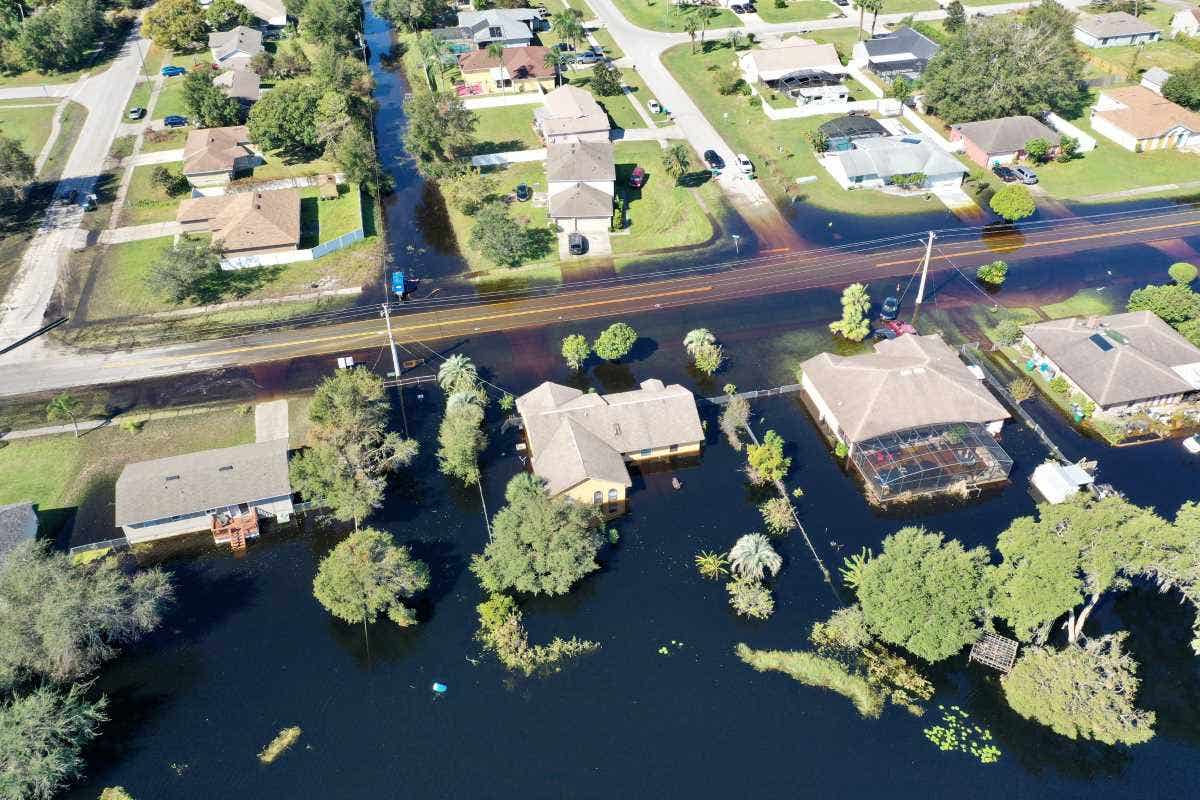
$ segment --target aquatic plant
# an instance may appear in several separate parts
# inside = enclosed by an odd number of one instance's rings
[[[790,502],[784,497],[775,497],[762,504],[759,509],[763,517],[765,527],[769,533],[776,535],[786,534],[797,527]]]
[[[694,560],[699,572],[703,577],[716,580],[728,574],[727,565],[728,561],[724,554],[710,551],[702,551],[696,555]]]
[[[864,677],[853,674],[841,663],[835,659],[804,651],[769,651],[755,650],[740,642],[735,649],[738,657],[757,671],[779,671],[806,685],[831,690],[848,698],[863,717],[878,718],[883,710],[883,698],[872,689]]]
[[[730,596],[730,604],[738,615],[758,619],[768,619],[774,611],[774,601],[769,589],[758,580],[742,577],[727,583],[726,588]]]
[[[301,737],[302,729],[298,726],[283,728],[258,755],[258,759],[264,764],[271,764],[287,750]]]
[[[971,754],[984,764],[996,763],[1002,754],[999,748],[992,744],[992,735],[990,730],[968,723],[969,715],[955,704],[947,708],[939,704],[938,708],[942,711],[942,724],[925,728],[923,732],[927,739],[943,751],[956,751]]]
[[[528,676],[538,672],[559,670],[561,662],[595,651],[601,646],[596,642],[576,638],[564,639],[556,637],[547,645],[531,645],[527,632],[523,625],[523,617],[514,600],[506,594],[493,594],[488,600],[477,606],[480,624],[476,637],[486,649],[494,653],[503,665],[510,670],[520,671]]]
[[[1013,399],[1017,403],[1021,403],[1031,398],[1034,394],[1035,388],[1033,383],[1029,378],[1021,377],[1013,380],[1009,386],[1009,391]]]
[[[104,789],[99,796],[99,800],[133,800],[132,796],[122,787],[109,787]]]
[[[734,449],[740,451],[743,445],[739,435],[740,431],[748,429],[748,423],[750,411],[750,404],[744,397],[732,397],[723,409],[720,419],[720,429]]]

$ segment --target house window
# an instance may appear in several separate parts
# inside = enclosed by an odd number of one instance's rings
[[[643,456],[648,456],[652,453],[651,449],[647,448],[640,451],[640,455]]]
[[[679,446],[676,444],[672,444],[669,448],[669,452],[672,453],[676,453],[678,450]]]
[[[600,506],[603,501],[603,492],[598,490],[594,492],[593,499],[593,504],[596,506]]]
[[[491,39],[501,39],[503,35],[502,27],[493,26],[489,28],[488,34]]]

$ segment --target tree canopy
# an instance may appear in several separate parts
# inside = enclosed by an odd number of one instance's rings
[[[596,339],[593,345],[593,350],[599,357],[609,361],[615,361],[627,355],[632,349],[638,338],[636,330],[625,322],[617,322],[607,327]]]
[[[1174,71],[1162,87],[1162,93],[1164,97],[1186,108],[1200,111],[1200,61],[1185,69]]]
[[[101,724],[106,720],[106,699],[88,700],[82,688],[75,686],[64,692],[49,686],[41,686],[24,696],[18,696],[0,704],[0,800],[49,800],[65,785],[82,774],[85,764],[80,751],[97,736]]]
[[[218,87],[213,84],[211,74],[203,71],[193,71],[183,77],[183,97],[185,105],[199,127],[218,127],[239,124],[242,117],[242,105],[234,98],[226,96]]]
[[[474,131],[478,123],[476,115],[464,106],[462,100],[448,93],[415,92],[404,101],[404,108],[408,123],[405,135],[405,149],[413,155],[422,174],[428,177],[443,177],[458,171],[457,159],[469,154],[475,145]]]
[[[871,326],[867,314],[872,306],[866,285],[859,283],[854,283],[844,289],[841,297],[842,315],[840,319],[830,323],[828,327],[830,331],[852,341],[862,341],[870,332]]]
[[[105,29],[104,19],[99,4],[94,0],[59,0],[29,13],[16,38],[15,50],[26,67],[44,72],[64,71],[81,66],[96,46]]]
[[[0,204],[16,204],[24,201],[28,187],[35,175],[33,157],[23,149],[21,142],[14,138],[0,135]]]
[[[998,215],[1008,222],[1015,222],[1030,216],[1036,211],[1036,204],[1030,192],[1025,186],[1018,184],[1007,184],[994,194],[989,202],[990,208]]]
[[[322,560],[313,584],[314,597],[333,615],[349,623],[374,623],[381,613],[401,627],[417,624],[416,615],[402,601],[428,588],[430,580],[428,566],[412,556],[407,548],[395,545],[391,534],[367,528],[353,533],[341,542]]]
[[[291,155],[303,156],[314,153],[319,143],[316,124],[318,104],[325,90],[315,81],[300,79],[282,81],[252,106],[247,123],[251,136],[256,143],[271,150],[282,150]]]
[[[142,33],[150,38],[161,48],[168,50],[189,50],[197,44],[206,40],[208,26],[204,10],[196,0],[161,0],[148,8],[143,17]]]
[[[147,286],[176,303],[181,303],[193,298],[199,301],[209,301],[221,294],[224,278],[220,265],[220,254],[213,249],[209,241],[184,234],[153,265],[147,278]]]
[[[1127,304],[1128,311],[1150,311],[1168,323],[1175,325],[1200,317],[1200,296],[1186,284],[1151,285],[1132,291]]]
[[[482,554],[472,557],[471,569],[487,591],[498,592],[510,589],[537,594],[557,595],[567,593],[575,582],[598,568],[596,556],[602,543],[597,514],[591,507],[559,497],[550,497],[539,478],[523,472],[510,480],[505,492],[506,504],[493,518],[492,537]]]
[[[586,361],[591,353],[591,345],[582,334],[571,334],[563,338],[561,345],[561,352],[564,359],[571,369],[578,371]]]
[[[234,0],[212,0],[205,13],[206,21],[211,28],[218,31],[227,31],[239,26],[251,26],[254,22],[254,18],[247,8]]]

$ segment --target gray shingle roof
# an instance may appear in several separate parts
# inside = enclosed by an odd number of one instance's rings
[[[1161,32],[1159,28],[1149,24],[1134,16],[1125,12],[1111,12],[1097,15],[1089,14],[1079,14],[1075,23],[1075,28],[1093,36],[1098,39],[1142,35]]]
[[[1069,318],[1022,326],[1025,335],[1082,390],[1102,407],[1133,402],[1192,391],[1200,387],[1200,350],[1150,311],[1139,311],[1096,318],[1094,328],[1083,318]],[[1196,377],[1190,381],[1175,369],[1195,365],[1192,372]],[[1106,350],[1091,338],[1098,333],[1109,346]]]
[[[36,512],[31,502],[27,501],[0,506],[0,562],[6,554],[18,545],[35,537],[37,532],[38,524]]]
[[[549,197],[548,216],[552,219],[564,219],[605,218],[613,215],[613,196],[596,188],[583,183],[576,183],[571,186],[555,193]]]
[[[614,149],[611,141],[591,141],[589,142],[553,142],[547,145],[546,168],[547,181],[610,181],[615,179]]]
[[[116,483],[116,525],[120,526],[202,512],[217,508],[290,495],[292,491],[288,475],[288,439],[197,452],[126,465]]]
[[[489,9],[482,11],[466,11],[458,14],[459,27],[469,31],[470,37],[477,43],[484,43],[499,40],[526,40],[532,38],[531,21],[537,19],[537,14],[531,9]],[[501,34],[498,38],[490,33],[492,28],[500,28]]]
[[[208,43],[215,57],[219,62],[240,51],[251,57],[263,51],[261,31],[244,26],[237,26],[229,31],[210,33]]]
[[[871,59],[910,54],[917,60],[928,61],[936,55],[940,48],[936,43],[909,27],[904,27],[892,33],[881,34],[863,42],[864,48]]]
[[[967,170],[961,163],[941,149],[917,137],[904,137],[893,136],[857,140],[853,150],[836,152],[829,155],[841,160],[848,177],[877,175],[882,178],[919,173],[931,176],[957,173],[966,174]]]
[[[872,354],[848,357],[822,353],[804,362],[802,368],[805,378],[811,382],[832,411],[844,436],[851,442],[858,442],[887,433],[924,425],[970,422],[986,423],[1009,418],[1008,412],[938,335],[920,336],[911,334],[877,343]]]
[[[1009,153],[1022,150],[1027,142],[1038,137],[1053,145],[1057,144],[1060,138],[1059,134],[1032,116],[1022,115],[958,124],[952,127],[988,154]]]

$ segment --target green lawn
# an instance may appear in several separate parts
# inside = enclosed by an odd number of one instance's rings
[[[810,132],[832,116],[773,121],[766,119],[760,107],[750,107],[749,98],[741,95],[723,96],[717,92],[710,73],[732,59],[730,49],[723,47],[704,54],[691,55],[685,43],[665,52],[662,61],[681,83],[711,122],[736,152],[743,152],[750,156],[763,187],[778,205],[785,206],[797,198],[810,205],[845,213],[868,215],[884,215],[941,211],[941,205],[932,206],[920,196],[900,197],[867,190],[844,191],[817,161],[809,142]],[[816,181],[798,185],[796,178],[815,175]]]
[[[646,123],[632,106],[629,99],[624,93],[613,96],[598,96],[592,91],[590,72],[585,76],[572,76],[571,84],[592,92],[598,103],[607,113],[614,128],[626,129],[633,128],[646,128]]]
[[[689,16],[696,13],[698,6],[678,6],[667,0],[613,0],[614,5],[634,25],[654,31],[684,32],[686,21]],[[711,7],[717,13],[708,23],[708,30],[743,26],[742,21],[728,9]]]
[[[612,59],[618,59],[623,57],[624,53],[616,43],[611,34],[605,29],[598,29],[592,32],[592,35],[603,49],[606,55]]]
[[[617,194],[628,199],[625,234],[615,233],[612,237],[613,252],[619,255],[670,247],[699,245],[711,237],[713,229],[690,188],[679,186],[661,167],[662,149],[654,142],[618,142],[614,148],[617,177]],[[715,207],[719,191],[705,173],[697,173],[694,177],[705,182],[696,191],[709,200],[709,207]],[[641,189],[632,189],[627,182],[634,166],[641,166],[646,173],[647,180]],[[692,164],[700,164],[700,158],[692,152]]]
[[[547,190],[544,161],[511,164],[487,169],[488,173],[497,180],[497,194],[502,197],[511,196],[518,184],[524,183],[531,187],[534,193],[544,194]],[[447,208],[450,222],[461,253],[470,271],[475,272],[494,270],[505,272],[506,268],[498,268],[471,247],[469,240],[473,219],[449,204]],[[510,215],[520,224],[535,228],[545,228],[549,223],[545,206],[537,206],[532,202],[514,202],[509,205]],[[559,260],[556,248],[539,264],[557,265]]]
[[[239,177],[239,182],[260,182],[292,177],[308,177],[321,174],[337,172],[340,168],[335,163],[321,159],[315,159],[310,161],[290,162],[275,153],[266,153],[264,162],[254,168],[252,174],[246,177]]]
[[[183,92],[183,75],[170,78],[166,78],[160,93],[149,116],[155,120],[162,119],[169,115],[188,116],[188,110],[184,101]]]
[[[1141,46],[1113,47],[1089,49],[1085,51],[1093,58],[1108,66],[1110,74],[1127,77],[1132,67],[1140,74],[1153,67],[1159,67],[1170,72],[1175,72],[1195,64],[1199,55],[1182,44],[1174,41],[1162,40]]]
[[[120,221],[121,227],[174,220],[179,202],[185,195],[171,197],[152,182],[152,173],[157,165],[143,165],[134,168]]]
[[[1041,310],[1051,319],[1056,319],[1079,316],[1083,317],[1108,315],[1118,310],[1115,306],[1114,297],[1111,292],[1102,292],[1089,288],[1080,290],[1070,297],[1062,301],[1041,306]]]
[[[884,15],[902,13],[912,13],[920,11],[936,10],[939,6],[936,0],[884,0],[884,5],[879,14]],[[871,15],[867,14],[867,21],[869,25]]]
[[[339,186],[339,197],[335,200],[319,200],[317,187],[312,187],[301,190],[301,249],[306,249],[331,240],[362,227],[362,217],[360,201],[361,194],[356,186]]]
[[[478,121],[475,134],[478,144],[476,154],[515,151],[540,148],[542,144],[533,127],[534,111],[536,104],[522,105],[479,109],[474,112]]]
[[[147,109],[152,91],[152,81],[141,81],[135,85],[130,97],[129,101],[126,106],[127,111],[136,107]]]
[[[36,159],[49,137],[53,119],[57,109],[57,102],[50,103],[33,100],[22,100],[10,102],[0,103],[0,134],[17,140],[27,154]],[[15,106],[35,106],[33,107],[13,107]]]
[[[160,131],[148,131],[144,134],[141,152],[145,153],[179,149],[184,147],[188,134],[188,129],[169,129]]]
[[[650,116],[660,125],[667,125],[671,122],[666,114],[655,115],[649,111],[649,101],[657,99],[647,86],[637,71],[631,67],[621,71],[621,77],[623,84],[629,87],[631,93],[628,97],[631,101],[640,103]]]
[[[825,30],[816,30],[803,34],[802,38],[810,39],[815,42],[833,44],[842,62],[847,64],[852,57],[853,49],[856,43],[867,35],[856,28],[836,28]]]
[[[827,0],[797,0],[788,3],[786,8],[781,9],[775,8],[774,0],[762,0],[757,6],[759,16],[766,22],[775,23],[815,20],[842,16],[846,15],[837,6]]]
[[[112,245],[105,248],[94,264],[96,278],[87,302],[87,315],[89,320],[137,315],[169,310],[175,307],[171,301],[148,287],[147,283],[152,267],[173,244],[173,236]]]

